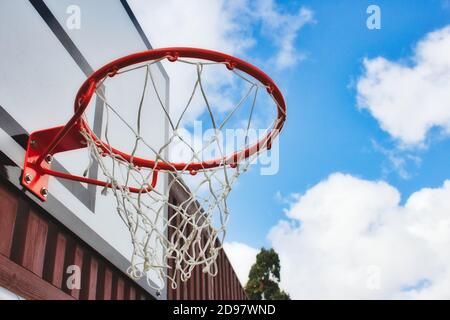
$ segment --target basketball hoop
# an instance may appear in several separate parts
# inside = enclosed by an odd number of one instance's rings
[[[139,278],[151,271],[157,273],[160,279],[169,279],[175,288],[175,278],[179,272],[182,281],[187,280],[196,266],[202,266],[203,272],[213,275],[217,273],[216,261],[226,229],[228,214],[226,200],[234,182],[247,168],[252,160],[265,150],[270,150],[273,142],[283,127],[286,117],[285,101],[279,89],[270,77],[254,66],[240,59],[219,52],[193,48],[163,48],[137,53],[113,61],[92,74],[83,84],[76,95],[73,115],[66,125],[34,132],[30,136],[26,153],[22,181],[23,186],[45,202],[48,196],[48,182],[49,176],[72,180],[103,187],[105,193],[110,189],[117,200],[117,210],[130,232],[133,246],[132,264],[129,270],[131,276]],[[255,94],[248,122],[247,133],[249,129],[259,88],[264,88],[272,99],[276,108],[277,117],[267,131],[258,141],[249,143],[247,138],[242,149],[211,159],[203,159],[202,150],[198,151],[186,142],[171,121],[173,131],[167,143],[158,150],[147,144],[140,131],[143,101],[147,88],[152,82],[156,97],[156,103],[160,105],[170,122],[171,117],[166,106],[161,99],[151,71],[152,66],[165,60],[192,65],[197,70],[197,79],[191,99],[197,91],[201,92],[214,128],[219,133],[223,127],[215,125],[213,110],[210,106],[202,82],[203,68],[212,65],[220,65],[250,84],[249,94]],[[127,123],[108,101],[102,89],[105,81],[138,70],[145,70],[144,90],[137,114],[137,129]],[[113,147],[107,136],[101,140],[89,126],[85,113],[94,95],[102,100],[106,111],[119,117],[135,136],[133,152],[127,153]],[[89,150],[90,160],[97,162],[106,180],[91,179],[83,175],[74,175],[52,169],[52,161],[55,154],[85,148]],[[187,195],[183,203],[174,204],[169,195],[158,192],[158,177],[161,173],[169,176],[169,193],[172,187],[182,188]],[[175,140],[183,141],[193,152],[189,162],[169,160],[166,154],[169,147]],[[143,145],[154,156],[150,158],[139,157],[135,151],[138,145]],[[198,176],[199,186],[194,188],[184,183],[184,176]],[[155,243],[163,249],[164,255],[160,258],[148,243]],[[170,237],[155,226],[162,222],[165,228],[173,228]],[[199,189],[208,185],[208,197],[201,196]],[[163,213],[166,206],[174,212],[166,218]],[[178,125],[190,106],[190,100],[179,119]],[[219,228],[214,227],[214,219],[221,221]],[[169,258],[175,261],[171,268],[167,262]],[[213,218],[217,211],[219,218]]]

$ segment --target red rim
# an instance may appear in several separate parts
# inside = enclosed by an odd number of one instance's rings
[[[96,141],[101,142],[100,146],[107,152],[111,151],[129,161],[131,161],[137,166],[151,168],[155,170],[180,171],[188,170],[192,172],[226,165],[235,166],[241,159],[249,157],[260,151],[271,148],[271,143],[277,136],[283,127],[286,117],[286,105],[282,94],[278,87],[271,78],[258,68],[240,59],[218,52],[204,49],[175,47],[176,48],[164,48],[146,51],[129,55],[114,61],[104,66],[89,77],[81,87],[78,92],[76,97],[74,106],[75,112],[73,119]],[[172,163],[158,162],[129,155],[114,148],[98,138],[86,122],[82,117],[88,106],[99,82],[107,76],[113,76],[120,70],[129,66],[145,62],[166,58],[173,63],[179,58],[194,58],[216,62],[224,63],[228,69],[237,69],[246,73],[261,82],[273,96],[277,104],[277,118],[273,127],[261,140],[245,149],[234,153],[225,157],[201,162],[183,163]]]

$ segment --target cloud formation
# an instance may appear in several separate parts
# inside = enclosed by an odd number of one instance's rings
[[[302,58],[303,54],[298,52],[295,43],[300,30],[305,24],[313,22],[313,12],[303,7],[299,8],[296,14],[285,13],[274,0],[253,1],[247,0],[190,1],[186,2],[173,0],[149,3],[144,0],[134,0],[130,2],[153,44],[158,47],[171,46],[194,46],[224,51],[230,54],[246,54],[246,50],[252,48],[257,42],[255,35],[259,30],[269,43],[274,45],[276,52],[273,60],[280,69],[295,65]]]
[[[238,278],[243,286],[247,283],[250,270],[252,266],[256,261],[256,256],[260,251],[247,245],[242,243],[236,242],[229,242],[224,244],[224,250],[238,277]]]
[[[383,178],[387,178],[391,173],[396,173],[401,179],[406,180],[410,179],[415,175],[410,171],[421,166],[422,160],[419,156],[413,154],[397,148],[390,149],[383,146],[374,140],[372,140],[373,149],[381,154],[386,157],[386,161],[382,165],[382,174]]]
[[[403,146],[420,146],[425,144],[427,135],[433,127],[437,127],[445,134],[450,133],[450,54],[450,26],[430,33],[421,40],[415,48],[414,56],[410,59],[410,63],[390,61],[382,57],[364,60],[365,73],[359,80],[357,86],[359,107],[366,109],[376,118],[383,130],[387,132]]]
[[[431,189],[422,189],[411,195],[404,204],[400,204],[400,194],[395,188],[382,181],[374,182],[361,179],[348,175],[337,173],[310,189],[286,210],[289,220],[279,222],[271,231],[269,237],[274,249],[280,254],[282,286],[296,299],[310,298],[339,299],[360,298],[364,299],[427,298],[450,298],[450,255],[448,248],[450,241],[450,181],[446,181],[441,188]]]
[[[296,14],[290,14],[284,13],[278,8],[273,0],[263,0],[254,2],[255,7],[251,14],[256,21],[261,21],[262,25],[262,31],[264,35],[273,41],[278,50],[275,57],[272,61],[278,69],[283,69],[294,66],[300,61],[304,59],[305,55],[297,50],[295,46],[295,42],[298,36],[300,29],[306,24],[314,22],[313,12],[307,8],[301,7]]]
[[[250,1],[251,0],[183,1],[170,0],[162,2],[150,2],[143,0],[134,0],[129,2],[154,47],[166,47],[181,46],[207,48],[224,52],[232,55],[236,55],[248,60],[250,56],[256,60],[271,61],[275,68],[279,70],[294,66],[303,58],[304,54],[297,49],[295,42],[301,29],[304,25],[313,21],[313,12],[304,8],[299,8],[297,14],[284,13],[274,0]],[[215,110],[220,113],[228,112],[235,107],[245,90],[236,78],[224,68],[217,68],[207,67],[203,75],[208,81],[204,81],[208,97]],[[197,79],[197,72],[195,66],[190,68],[179,63],[174,64],[166,63],[164,66],[171,77],[170,104],[170,113],[176,120],[184,109]],[[185,115],[185,123],[190,123],[201,116],[205,111],[205,104],[202,97],[198,93],[194,98],[188,111]],[[262,55],[255,55],[249,51],[255,48],[259,41],[263,42],[273,49],[269,57]],[[255,119],[261,116],[264,112],[256,112]]]

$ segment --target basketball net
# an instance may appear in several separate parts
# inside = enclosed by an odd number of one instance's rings
[[[267,88],[256,80],[237,70],[230,70],[234,76],[238,77],[248,85],[248,89],[242,98],[223,121],[219,123],[209,102],[204,85],[202,75],[205,68],[217,63],[186,59],[178,59],[177,63],[184,63],[194,68],[197,76],[192,92],[180,116],[173,119],[157,87],[152,66],[164,59],[160,59],[119,71],[113,75],[109,75],[97,84],[96,94],[103,102],[106,118],[104,141],[92,137],[86,129],[81,132],[87,141],[91,164],[96,162],[110,185],[102,190],[103,194],[111,193],[115,197],[117,212],[130,233],[132,246],[131,265],[128,270],[130,276],[135,279],[146,278],[150,286],[157,290],[162,290],[167,282],[176,290],[178,280],[187,281],[196,267],[201,268],[202,272],[211,276],[217,275],[218,270],[217,261],[226,234],[229,211],[227,204],[228,195],[239,176],[246,170],[259,153],[269,148],[267,141],[260,146],[260,151],[248,156],[238,156],[230,162],[222,147],[223,131],[227,123],[246,102],[251,105],[245,124],[246,135],[242,146],[243,150],[250,145],[249,131],[251,127],[259,91],[267,92]],[[132,124],[126,121],[117,108],[110,104],[103,88],[107,81],[115,81],[111,77],[138,70],[145,71],[141,96],[135,120]],[[215,133],[199,150],[195,150],[192,142],[182,133],[181,126],[196,94],[200,94],[205,105]],[[170,126],[170,133],[167,142],[157,150],[142,136],[144,102],[148,90],[152,90],[157,104],[164,113]],[[110,137],[110,117],[118,117],[134,138],[131,159],[126,160],[111,149]],[[212,167],[201,167],[196,170],[189,169],[189,163],[202,163],[204,151],[214,145],[220,154],[221,163]],[[169,157],[171,147],[180,144],[191,152],[184,169],[175,168]],[[146,149],[147,157],[155,160],[155,168],[141,168],[134,164],[133,159],[136,155],[137,149]],[[167,177],[165,190],[159,187],[157,181],[163,174]],[[184,195],[181,201],[171,195],[175,191]],[[162,164],[172,167],[165,170],[155,169]],[[131,192],[129,188],[138,188],[139,192]]]

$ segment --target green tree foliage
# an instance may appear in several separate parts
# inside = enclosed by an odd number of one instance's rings
[[[256,259],[256,263],[252,267],[249,274],[249,278],[245,290],[250,300],[290,300],[289,294],[279,289],[280,277],[280,262],[278,254],[273,249],[267,250],[262,248]]]

